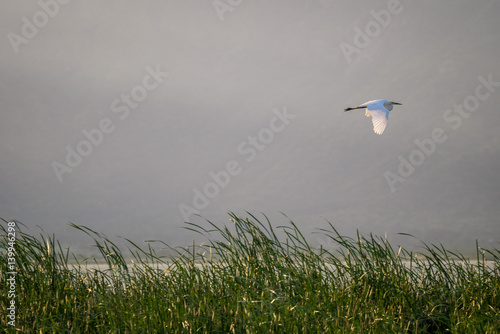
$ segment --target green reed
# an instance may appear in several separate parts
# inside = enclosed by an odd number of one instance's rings
[[[143,247],[127,239],[129,247],[126,253],[107,237],[84,226],[72,225],[76,232],[83,233],[93,240],[101,256],[80,260],[68,249],[62,247],[54,236],[28,234],[22,224],[17,224],[16,254],[17,278],[16,296],[17,314],[16,327],[8,326],[6,316],[0,322],[3,329],[29,333],[333,333],[500,333],[500,250],[484,250],[476,244],[476,258],[472,260],[437,245],[422,244],[422,252],[410,252],[403,247],[393,248],[386,239],[370,235],[353,238],[340,235],[333,225],[317,232],[330,239],[333,249],[313,248],[292,220],[285,226],[273,227],[267,218],[259,219],[251,214],[243,218],[230,212],[231,224],[223,226],[207,221],[204,226],[186,222],[186,228],[207,238],[204,244],[172,249],[162,241],[150,242]],[[4,220],[0,242],[2,254],[9,248]],[[1,284],[0,301],[4,310],[9,302],[6,285]],[[174,255],[167,257],[159,256],[153,244],[170,250]],[[3,284],[8,271],[7,261],[2,261],[0,267]]]

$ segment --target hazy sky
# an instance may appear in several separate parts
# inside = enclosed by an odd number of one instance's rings
[[[366,1],[292,0],[259,1],[239,0],[190,1],[41,1],[4,3],[0,16],[1,119],[0,124],[0,217],[40,226],[64,241],[79,245],[92,242],[68,227],[68,222],[83,224],[111,236],[121,235],[136,240],[161,239],[174,245],[188,243],[195,237],[181,227],[185,219],[199,222],[192,212],[222,225],[228,222],[227,211],[265,213],[276,226],[285,222],[282,211],[307,233],[329,221],[346,234],[358,230],[379,235],[407,232],[428,242],[442,242],[454,247],[473,248],[475,238],[486,247],[497,247],[500,240],[500,65],[500,3],[496,1]],[[379,97],[403,103],[392,111],[384,135],[374,135],[371,122],[361,110],[344,113],[344,109]],[[308,234],[314,242],[324,242],[320,237]]]

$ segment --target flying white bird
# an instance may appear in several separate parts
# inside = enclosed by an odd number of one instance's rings
[[[388,119],[389,113],[393,108],[393,105],[401,105],[401,103],[380,99],[382,100],[376,100],[370,101],[358,106],[351,108],[346,108],[344,111],[346,112],[350,110],[357,109],[362,109],[366,108],[365,113],[367,117],[371,116],[375,133],[381,135],[384,131],[386,127]]]

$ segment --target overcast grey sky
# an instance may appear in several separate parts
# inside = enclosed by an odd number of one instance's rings
[[[228,223],[227,211],[265,213],[276,226],[285,222],[282,211],[308,233],[329,221],[345,233],[360,232],[391,236],[398,232],[410,233],[426,241],[473,248],[475,238],[485,246],[497,246],[500,239],[500,68],[498,58],[500,51],[499,1],[359,1],[299,0],[253,1],[243,0],[187,1],[42,1],[3,3],[0,22],[1,119],[0,126],[0,217],[19,220],[29,226],[38,225],[63,240],[79,246],[83,236],[68,227],[68,222],[83,224],[111,236],[120,235],[136,240],[161,239],[172,244],[188,243],[195,237],[181,226],[185,219],[195,220],[193,212],[220,224]],[[361,110],[344,113],[344,109],[379,97],[403,103],[392,111],[386,131],[380,136],[373,133],[371,122]],[[325,241],[309,234],[315,243]]]

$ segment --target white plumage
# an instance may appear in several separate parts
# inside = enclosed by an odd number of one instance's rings
[[[386,128],[388,119],[389,113],[393,108],[393,105],[401,105],[401,103],[380,99],[382,100],[376,100],[370,101],[358,106],[351,108],[346,108],[345,111],[356,109],[366,109],[364,114],[368,117],[372,117],[373,129],[376,134],[382,134]]]

